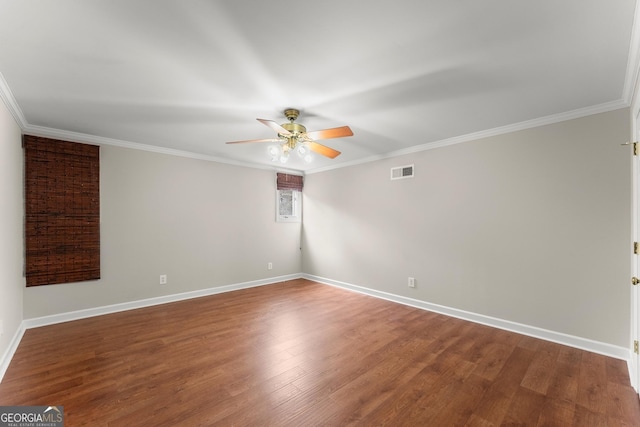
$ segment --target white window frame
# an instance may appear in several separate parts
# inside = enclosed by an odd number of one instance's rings
[[[282,190],[276,190],[276,222],[301,222],[302,214],[302,192],[294,189],[284,189]],[[282,202],[283,198],[281,195],[281,192],[291,192],[292,198],[292,212],[281,213],[284,206]]]

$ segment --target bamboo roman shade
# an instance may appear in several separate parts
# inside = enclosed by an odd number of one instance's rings
[[[25,135],[24,139],[25,167],[25,209],[26,279],[27,286],[32,286],[100,279],[99,146],[75,143]]]
[[[287,189],[291,189],[299,191],[302,191],[303,187],[303,177],[298,175],[291,175],[283,173],[277,173],[277,190]]]

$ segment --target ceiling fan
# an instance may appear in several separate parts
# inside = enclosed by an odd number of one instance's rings
[[[273,161],[279,160],[284,164],[288,159],[291,151],[297,151],[300,156],[308,162],[311,161],[311,151],[330,158],[334,158],[342,153],[334,149],[318,143],[316,140],[328,139],[352,136],[353,132],[348,126],[344,126],[316,131],[307,132],[305,126],[295,122],[299,115],[299,110],[291,108],[284,110],[284,115],[290,122],[280,125],[273,121],[260,118],[256,119],[278,133],[278,138],[272,138],[227,142],[227,144],[249,143],[260,142],[267,142],[280,143],[269,148],[269,152]]]

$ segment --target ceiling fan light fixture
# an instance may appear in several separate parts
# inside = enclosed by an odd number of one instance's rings
[[[286,164],[289,158],[290,152],[290,150],[286,145],[284,145],[280,148],[282,148],[282,151],[279,157],[280,162],[284,164],[285,162]]]
[[[301,157],[305,157],[310,151],[308,147],[304,144],[298,144],[297,149],[298,155]]]
[[[299,157],[303,159],[305,163],[309,163],[313,160],[313,156],[310,149],[308,145],[303,143],[298,143],[296,150],[298,154]]]
[[[273,145],[268,148],[268,152],[272,161],[276,161],[280,159],[280,157],[282,154],[282,150],[281,146]]]
[[[281,125],[271,120],[262,119],[258,118],[257,120],[273,130],[277,132],[277,138],[270,138],[227,142],[227,144],[232,144],[258,142],[274,142],[280,144],[269,147],[268,152],[272,161],[280,161],[282,164],[287,162],[291,151],[295,150],[304,161],[308,163],[313,160],[312,152],[333,159],[342,153],[330,147],[320,144],[316,140],[347,137],[353,135],[353,131],[347,126],[333,128],[316,131],[307,132],[306,127],[301,124],[295,122],[299,114],[299,110],[295,109],[286,109],[284,113],[289,122]]]

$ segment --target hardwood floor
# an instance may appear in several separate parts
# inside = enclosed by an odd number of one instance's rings
[[[640,426],[640,403],[629,383],[626,362],[619,360],[385,301],[301,279],[282,283],[27,330],[0,386],[0,405],[64,405],[66,426],[183,426],[208,425],[235,426],[335,426],[353,425],[428,426]]]

